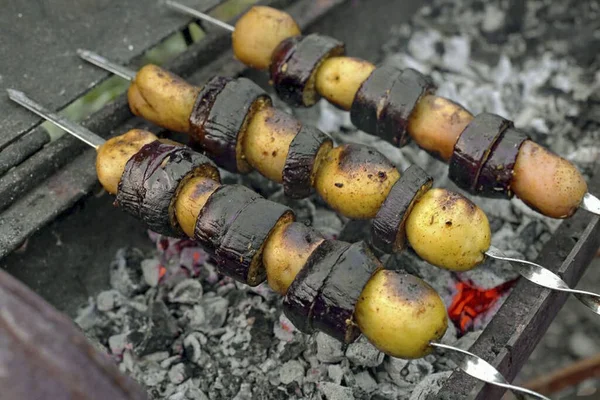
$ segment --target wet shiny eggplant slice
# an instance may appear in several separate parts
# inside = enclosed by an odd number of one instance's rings
[[[273,54],[270,70],[272,83],[279,97],[288,104],[292,106],[310,106],[316,103],[320,97],[315,88],[315,79],[316,71],[323,61],[330,57],[344,55],[345,47],[343,43],[333,38],[317,34],[310,34],[306,36],[298,36],[287,39],[280,44]]]
[[[258,198],[244,208],[228,227],[215,253],[220,272],[250,286],[256,286],[266,280],[266,272],[262,260],[262,256],[264,245],[270,233],[280,223],[288,222],[294,220],[294,214],[292,210],[284,205],[267,200],[263,198]]]
[[[247,78],[239,78],[228,82],[216,96],[200,134],[202,148],[219,166],[231,172],[238,173],[248,173],[252,168],[242,157],[241,143],[248,124],[253,115],[262,107],[271,105],[271,99],[264,90]]]
[[[406,239],[405,226],[406,220],[417,200],[432,187],[433,179],[421,168],[414,164],[404,171],[399,180],[395,183],[373,221],[371,228],[371,238],[373,246],[379,250],[386,253],[394,253],[403,250],[406,246]]]
[[[333,240],[325,240],[312,252],[305,265],[300,271],[290,286],[283,301],[283,309],[286,316],[298,330],[304,333],[309,334],[314,331],[311,321],[313,304],[322,286],[334,267],[337,261],[346,250],[350,247],[349,243]]]
[[[352,104],[350,112],[351,122],[359,129],[365,132],[373,135],[377,135],[377,121],[384,107],[387,103],[389,93],[394,81],[398,78],[402,71],[394,66],[381,66],[374,70],[367,79],[362,84],[356,94]]]
[[[232,78],[219,76],[215,76],[208,81],[202,88],[197,97],[193,108],[189,118],[190,128],[190,137],[201,147],[205,137],[204,125],[214,104],[217,95],[222,91],[226,84],[232,81]]]
[[[234,220],[243,209],[261,196],[255,192],[242,185],[223,185],[216,189],[209,197],[206,203],[200,212],[195,226],[194,237],[205,249],[210,251],[214,254],[215,250],[221,245],[223,237]]]
[[[178,189],[183,182],[195,175],[201,174],[219,182],[219,174],[218,170],[211,160],[187,147],[162,143],[157,140],[142,147],[127,163],[119,184],[115,204],[143,220],[151,230],[163,235],[173,237],[184,237],[185,235],[178,224],[175,215],[174,204]]]
[[[488,113],[483,113],[476,116],[466,127],[457,140],[449,165],[449,175],[451,180],[461,188],[474,194],[481,170],[488,157],[493,146],[504,130],[512,126],[512,122],[494,114]]]
[[[512,198],[514,194],[510,188],[514,167],[521,145],[529,138],[527,134],[514,128],[508,128],[503,132],[501,136],[497,141],[481,170],[477,184],[477,194],[482,196]]]
[[[316,298],[313,306],[311,319],[313,328],[329,335],[344,343],[352,343],[360,334],[360,330],[353,321],[354,309],[364,287],[372,275],[382,265],[366,243],[361,241],[353,244],[338,259]]]
[[[408,120],[418,102],[423,95],[434,92],[436,88],[430,78],[413,69],[408,68],[402,71],[400,75],[394,82],[388,94],[386,104],[381,112],[377,122],[377,135],[383,139],[400,147],[405,145],[409,142],[410,137],[407,131]]]
[[[313,168],[320,149],[326,142],[333,143],[331,138],[320,130],[310,126],[303,126],[291,142],[282,175],[284,192],[288,197],[297,199],[309,196],[313,192],[312,182]]]

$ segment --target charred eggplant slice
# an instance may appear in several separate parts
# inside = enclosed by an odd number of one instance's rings
[[[528,135],[521,131],[514,128],[508,128],[503,132],[501,136],[497,141],[481,170],[478,180],[476,189],[478,194],[487,197],[501,197],[512,198],[514,194],[510,188],[514,168],[518,154],[522,144],[529,139]]]
[[[350,245],[336,262],[314,302],[311,319],[313,328],[329,335],[344,343],[351,343],[360,335],[360,331],[353,321],[354,309],[364,287],[375,271],[382,265],[366,243],[361,241]]]
[[[402,71],[394,66],[381,66],[374,70],[368,78],[363,82],[355,96],[350,112],[351,122],[359,129],[365,132],[373,135],[377,134],[377,122],[382,111],[387,102],[390,89],[395,81],[400,75]]]
[[[127,163],[119,184],[115,203],[130,213],[142,219],[148,226],[152,230],[163,235],[173,237],[185,237],[177,222],[174,211],[174,201],[181,183],[195,175],[202,174],[218,182],[219,178],[218,168],[205,156],[183,146],[166,144],[159,141],[155,141],[142,147]]]
[[[377,135],[383,139],[400,147],[406,145],[410,138],[407,131],[407,127],[409,118],[421,97],[426,94],[434,92],[436,88],[430,78],[413,69],[408,68],[403,70],[392,86],[387,97],[387,102],[380,114],[377,126]]]
[[[232,81],[232,78],[219,76],[215,76],[208,81],[202,88],[197,97],[193,108],[189,118],[190,129],[190,135],[194,141],[201,147],[201,143],[203,143],[205,134],[204,127],[205,123],[214,104],[216,97],[222,91],[226,84]]]
[[[262,256],[264,245],[271,232],[280,223],[288,222],[294,219],[294,214],[291,209],[283,205],[262,198],[258,198],[241,210],[241,211],[229,226],[215,254],[219,268],[222,273],[250,286],[255,286],[266,280],[266,272],[262,260]]]
[[[200,144],[203,150],[221,167],[231,172],[246,173],[250,171],[251,167],[243,158],[241,143],[248,124],[253,115],[262,107],[271,105],[271,99],[266,92],[248,78],[239,78],[225,83],[224,87],[216,94],[213,104],[202,127],[197,134],[200,139]]]
[[[194,237],[204,248],[213,252],[221,245],[223,237],[232,223],[243,209],[257,199],[262,198],[259,194],[241,185],[223,185],[218,188],[211,194],[206,203],[200,212],[196,223]]]
[[[333,38],[317,34],[311,34],[306,36],[297,36],[284,40],[274,52],[270,69],[272,82],[279,97],[288,104],[292,106],[312,106],[320,97],[315,88],[315,79],[316,71],[323,61],[330,57],[344,55],[345,47],[343,43]]]
[[[338,260],[342,255],[350,246],[348,243],[334,240],[325,240],[315,249],[288,289],[283,302],[283,308],[286,316],[298,330],[304,333],[309,334],[314,331],[311,321],[313,305],[320,290]]]
[[[373,221],[372,220],[371,233],[372,243],[374,247],[386,253],[394,253],[403,250],[406,246],[406,239],[405,226],[406,220],[416,202],[420,197],[432,187],[433,179],[426,172],[416,165],[413,164],[403,173],[399,180],[395,183]]]
[[[460,187],[474,194],[481,170],[489,155],[495,143],[503,132],[508,128],[512,127],[512,122],[494,114],[488,113],[483,113],[476,116],[467,126],[459,137],[454,147],[453,153],[449,165],[449,175],[452,181]]]
[[[332,147],[333,143],[332,139],[327,135],[321,131],[313,127],[307,126],[303,126],[291,142],[288,152],[283,171],[283,182],[284,192],[288,197],[297,199],[309,196],[313,190],[313,182],[314,168],[321,149],[325,146]]]

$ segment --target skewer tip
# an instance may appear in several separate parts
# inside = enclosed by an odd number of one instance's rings
[[[7,88],[9,89],[6,89],[9,98],[13,101],[17,101],[17,100],[25,98],[26,96],[23,92],[13,89]]]
[[[580,209],[581,208],[590,212],[597,215],[600,215],[600,199],[597,197],[588,192],[584,195],[584,196],[580,205]]]

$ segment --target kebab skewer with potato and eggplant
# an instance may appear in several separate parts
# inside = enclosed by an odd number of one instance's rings
[[[474,116],[460,104],[434,94],[436,88],[430,78],[413,69],[401,70],[392,66],[377,66],[365,60],[346,56],[344,43],[325,35],[315,34],[302,35],[299,26],[289,14],[267,6],[253,6],[232,26],[171,0],[164,3],[173,9],[218,25],[231,31],[234,56],[249,67],[270,72],[270,79],[279,97],[291,106],[312,106],[321,96],[342,110],[349,111],[352,122],[358,129],[380,137],[400,147],[405,145],[411,140],[435,157],[449,164],[449,178],[467,192],[480,196],[511,198],[515,195],[536,211],[553,218],[568,218],[580,207],[600,216],[600,199],[589,193],[585,179],[573,164],[532,141],[526,133],[514,127],[512,122],[496,114],[484,113]]]
[[[248,285],[255,286],[266,280],[273,289],[285,296],[283,302],[284,313],[301,332],[308,334],[321,331],[345,343],[351,343],[362,333],[380,350],[393,357],[420,358],[439,348],[452,351],[465,357],[459,365],[467,373],[483,381],[542,399],[548,399],[533,391],[509,384],[495,368],[473,353],[437,342],[447,329],[447,315],[443,301],[433,288],[419,278],[397,271],[385,270],[366,242],[350,243],[326,239],[314,230],[295,220],[293,211],[286,206],[267,200],[242,185],[221,185],[218,169],[210,159],[186,146],[160,139],[148,131],[135,129],[106,141],[88,130],[46,110],[20,92],[8,90],[11,99],[56,124],[95,148],[97,152],[96,168],[100,182],[109,193],[116,194],[115,204],[147,223],[150,228],[161,234],[192,237],[216,259],[220,272]]]

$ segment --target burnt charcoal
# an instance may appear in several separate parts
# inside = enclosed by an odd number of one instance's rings
[[[284,348],[282,352],[279,357],[279,360],[284,363],[290,360],[298,358],[306,349],[306,344],[302,341],[293,341],[285,344]]]
[[[352,343],[360,334],[360,330],[353,322],[354,308],[364,287],[376,269],[383,266],[365,242],[357,242],[348,247],[336,262],[313,303],[311,320],[313,328],[329,335],[344,343]]]
[[[452,156],[449,163],[449,177],[459,187],[471,193],[475,193],[480,173],[483,166],[486,161],[493,146],[504,130],[512,127],[512,122],[494,114],[488,113],[483,113],[478,115],[469,123],[456,142]]]
[[[529,138],[527,134],[519,130],[513,128],[509,128],[504,131],[496,142],[482,168],[476,185],[477,194],[481,196],[490,197],[497,197],[512,198],[514,194],[511,190],[510,186],[513,175],[513,171],[521,145]]]
[[[230,172],[239,173],[247,173],[252,169],[246,162],[240,158],[241,144],[238,140],[245,130],[249,119],[260,104],[271,104],[270,98],[264,90],[247,78],[238,78],[226,83],[222,90],[217,94],[202,129],[200,145],[209,157],[214,160],[216,164]]]
[[[378,212],[372,223],[371,238],[373,246],[384,253],[393,253],[403,250],[406,246],[405,222],[415,203],[426,191],[430,189],[433,183],[433,179],[426,172],[416,165],[411,165],[408,169],[404,171],[399,180],[395,183]]]
[[[314,87],[314,76],[317,69],[324,60],[332,56],[339,56],[345,54],[345,48],[343,43],[333,38],[317,34],[311,34],[292,38],[285,41],[275,50],[270,69],[272,82],[279,98],[291,106],[312,106],[320,97]]]
[[[227,315],[227,309],[229,305],[228,300],[222,297],[218,296],[204,297],[201,304],[205,311],[206,325],[206,330],[210,332],[222,327],[226,321]]]
[[[430,78],[413,69],[408,68],[404,70],[392,85],[387,97],[387,101],[377,121],[377,135],[381,138],[400,147],[404,146],[408,143],[410,138],[407,131],[408,120],[411,114],[421,97],[426,94],[434,92],[436,88]]]
[[[190,135],[195,142],[200,146],[204,139],[205,134],[204,125],[214,104],[216,97],[222,91],[226,84],[232,81],[232,78],[219,76],[215,76],[208,81],[202,88],[197,97],[193,108],[189,118],[190,128]]]
[[[162,301],[156,301],[151,304],[148,310],[148,325],[145,329],[131,332],[128,336],[127,341],[133,344],[133,352],[139,357],[168,349],[171,345],[179,333],[176,322],[171,316],[167,307]]]
[[[312,252],[305,265],[300,271],[290,286],[283,301],[283,308],[286,316],[298,330],[304,333],[312,333],[314,330],[311,322],[313,305],[326,279],[329,275],[334,267],[337,261],[350,245],[348,243],[332,240],[325,240]]]
[[[131,214],[143,220],[151,230],[163,235],[173,237],[185,237],[177,222],[174,210],[174,202],[178,187],[184,179],[194,173],[202,173],[219,182],[219,172],[211,160],[187,147],[162,143],[157,140],[142,147],[127,163],[119,184],[115,204]]]
[[[266,271],[262,262],[262,252],[264,244],[270,233],[282,218],[290,220],[294,218],[292,210],[285,206],[259,197],[243,209],[235,218],[224,235],[220,244],[215,253],[220,272],[249,286],[256,286],[266,279]]]
[[[242,185],[223,185],[216,189],[209,197],[206,203],[200,212],[195,226],[194,237],[204,249],[213,253],[221,244],[223,236],[227,231],[230,225],[244,208],[261,196]]]
[[[312,182],[313,168],[319,151],[324,143],[333,141],[330,137],[316,128],[304,124],[298,133],[291,142],[288,152],[283,171],[283,186],[285,195],[292,198],[297,199],[308,197],[313,191]]]
[[[248,318],[254,319],[252,325],[250,329],[250,333],[252,337],[252,344],[266,349],[270,348],[273,342],[273,336],[274,336],[272,327],[273,321],[272,319],[267,317],[264,313],[256,309],[252,309],[248,314]]]
[[[350,114],[352,123],[359,129],[365,132],[373,135],[377,135],[377,124],[379,117],[384,105],[387,104],[389,92],[393,84],[400,75],[402,71],[394,66],[386,65],[376,68],[362,84],[356,94],[351,107]]]
[[[110,265],[110,285],[121,293],[126,296],[132,296],[141,293],[147,289],[147,285],[144,280],[141,264],[144,257],[143,253],[139,249],[133,248],[124,248],[118,250],[115,259]]]

